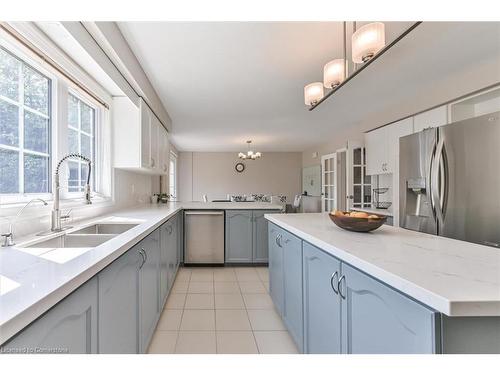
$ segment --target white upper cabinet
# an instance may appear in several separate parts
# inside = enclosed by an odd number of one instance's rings
[[[387,157],[386,147],[387,143],[386,138],[386,128],[382,127],[365,134],[366,165],[366,171],[367,175],[377,175],[379,174],[390,173],[386,171]]]
[[[393,173],[397,165],[396,160],[399,154],[399,138],[406,135],[412,134],[413,130],[413,118],[408,118],[366,133],[365,132],[366,163],[366,171],[367,175],[376,175]]]
[[[436,108],[414,116],[414,132],[416,133],[421,131],[424,129],[437,127],[448,124],[447,117],[447,107],[448,106],[444,105]]]
[[[399,159],[399,140],[400,138],[413,133],[414,123],[414,118],[408,118],[391,124],[386,127],[387,143],[387,169],[390,170],[390,173],[394,173],[397,168],[397,159]]]
[[[168,138],[167,131],[161,125],[159,128],[160,135],[159,136],[160,143],[159,148],[159,162],[158,166],[160,174],[168,174],[169,169],[170,155],[170,144]]]
[[[114,165],[116,168],[132,170],[145,173],[159,175],[168,173],[168,164],[165,159],[165,153],[169,153],[169,147],[168,134],[156,116],[150,109],[142,99],[138,108],[127,97],[114,97],[113,102],[114,146]]]
[[[150,149],[151,131],[152,114],[148,107],[141,102],[140,111],[140,115],[141,137],[135,140],[140,140],[140,146],[141,164],[142,168],[148,169],[152,167],[151,148]],[[130,126],[133,127],[132,123]]]

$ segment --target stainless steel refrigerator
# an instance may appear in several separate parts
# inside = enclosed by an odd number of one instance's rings
[[[500,247],[500,111],[490,114],[450,124],[442,127],[427,129],[400,139],[399,181],[400,185],[400,225],[404,228],[496,247]]]

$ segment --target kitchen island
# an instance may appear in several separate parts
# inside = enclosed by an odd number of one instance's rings
[[[269,222],[270,291],[274,301],[293,337],[304,352],[383,353],[473,353],[500,353],[500,252],[494,248],[392,227],[385,225],[370,234],[349,232],[337,227],[326,214],[266,215]],[[296,282],[297,274],[302,275],[302,283]]]
[[[182,211],[187,210],[223,210],[228,212],[279,211],[281,206],[267,203],[241,202],[175,202],[167,204],[144,205],[71,224],[75,226],[65,232],[37,238],[36,234],[18,240],[18,245],[0,249],[0,273],[1,279],[0,302],[0,345],[5,353],[31,345],[30,336],[40,335],[36,343],[43,348],[48,343],[63,346],[71,353],[116,352],[145,352],[161,310],[174,280],[178,265],[182,262],[183,240]],[[130,311],[130,320],[117,327],[118,333],[127,327],[135,326],[134,319],[149,317],[149,321],[137,323],[148,326],[138,332],[129,332],[128,338],[141,337],[142,341],[131,345],[120,351],[119,342],[128,341],[121,335],[117,334],[118,343],[105,342],[106,337],[112,340],[113,332],[97,332],[97,320],[108,319],[98,327],[106,327],[118,315],[125,317],[127,309],[136,309],[139,305],[146,310],[140,314]],[[91,228],[97,229],[102,223],[112,229],[124,225],[125,232],[110,234],[91,234],[92,239],[103,237],[105,242],[75,247],[59,247],[51,241],[70,234],[73,240],[80,238]],[[57,327],[75,337],[54,336]],[[105,300],[112,304],[107,311],[101,302]],[[118,285],[122,282],[123,288],[110,295]],[[60,337],[68,338],[71,345],[62,342]],[[133,301],[127,307],[124,303],[126,298]],[[139,290],[132,292],[137,283]],[[48,245],[39,245],[42,241]],[[108,283],[106,289],[101,288]]]

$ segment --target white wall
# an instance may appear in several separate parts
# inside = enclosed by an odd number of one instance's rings
[[[262,193],[275,195],[279,194],[286,195],[288,202],[293,201],[294,195],[301,193],[301,180],[302,154],[298,152],[265,152],[262,159],[254,161],[245,161],[246,168],[243,173],[237,173],[234,168],[235,164],[239,161],[236,152],[179,152],[179,201],[202,200],[202,195],[207,194],[209,200],[220,199],[226,199],[226,195],[231,193],[240,194]]]

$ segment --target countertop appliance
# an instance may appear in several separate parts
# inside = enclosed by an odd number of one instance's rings
[[[184,263],[188,265],[191,264],[224,264],[225,244],[225,223],[223,210],[187,210],[184,212],[185,246]]]
[[[499,171],[500,161],[500,111],[436,128],[426,129],[419,133],[400,138],[399,182],[400,186],[400,225],[404,228],[496,247],[500,247],[500,175]]]

